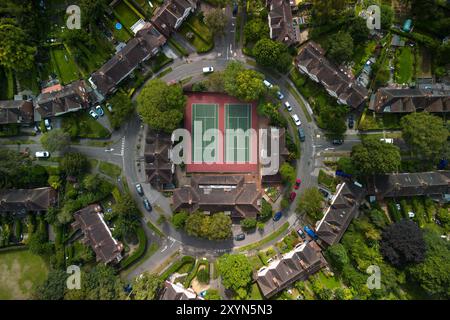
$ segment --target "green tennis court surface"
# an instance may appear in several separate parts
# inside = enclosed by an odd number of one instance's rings
[[[210,141],[204,142],[202,138],[206,130],[211,129],[218,129],[218,104],[192,104],[192,122],[193,142],[192,146],[193,162],[200,162],[205,161],[210,159],[203,159],[203,150],[211,143]],[[214,140],[215,146],[216,152],[218,148],[217,144],[218,142],[217,136]],[[217,152],[213,153],[213,161],[217,161]]]
[[[248,162],[250,159],[250,135],[247,130],[251,128],[251,105],[247,104],[225,104],[225,142],[226,146],[225,151],[226,162]]]

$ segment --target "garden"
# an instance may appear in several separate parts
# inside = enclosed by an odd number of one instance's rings
[[[395,79],[397,83],[402,84],[410,84],[413,80],[414,73],[415,67],[415,56],[413,48],[409,46],[405,46],[405,47],[398,49],[395,54]]]
[[[197,53],[205,53],[209,51],[214,47],[214,43],[213,36],[211,32],[208,28],[200,19],[199,15],[191,15],[183,24],[179,31],[196,49]]]
[[[324,170],[320,169],[318,179],[318,183],[323,186],[330,190],[330,191],[334,193],[336,191],[336,187],[339,181],[339,180],[331,175],[326,173]]]
[[[124,27],[131,31],[131,27],[140,19],[145,19],[145,17],[140,14],[127,0],[123,0],[114,6],[113,11],[114,14]]]
[[[105,128],[96,120],[91,117],[86,110],[82,110],[74,113],[69,113],[64,115],[60,117],[62,120],[62,129],[68,133],[72,139],[82,139],[86,138],[95,139],[108,138],[111,133]]]

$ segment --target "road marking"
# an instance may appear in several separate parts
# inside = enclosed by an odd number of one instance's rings
[[[160,251],[163,252],[168,249],[168,246],[167,245]]]

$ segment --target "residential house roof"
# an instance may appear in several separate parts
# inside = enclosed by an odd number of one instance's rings
[[[154,13],[151,20],[154,25],[158,28],[161,33],[168,37],[175,31],[175,27],[177,22],[183,15],[186,9],[191,8],[195,8],[196,1],[180,0],[166,0],[163,5],[157,8]]]
[[[294,28],[294,27],[291,9],[291,4],[289,0],[267,0],[270,10],[268,16],[269,25],[270,31],[270,37],[275,40],[285,43],[289,45],[299,42],[298,35]]]
[[[400,197],[423,196],[441,196],[446,194],[450,194],[450,171],[435,171],[431,172],[407,173],[397,173],[385,175],[380,175],[375,177],[374,184],[375,193],[381,197],[385,198]]]
[[[260,202],[261,196],[261,192],[255,182],[247,182],[243,175],[194,175],[191,179],[191,185],[182,187],[175,190],[173,195],[174,211],[178,211],[182,209],[192,212],[199,210],[213,212],[220,212],[229,211],[233,217],[246,218],[252,217],[255,218],[261,209]]]
[[[335,94],[339,102],[348,105],[353,108],[358,108],[368,97],[368,93],[367,89],[357,84],[350,74],[334,65],[324,56],[325,52],[321,46],[316,43],[311,41],[302,49],[296,59],[296,63],[302,73],[306,70],[309,76],[315,76],[322,85],[329,91]]]
[[[203,298],[199,296],[190,288],[186,289],[181,283],[173,283],[169,281],[165,281],[163,290],[162,291],[160,300],[204,300]]]
[[[34,118],[33,103],[29,101],[22,100],[16,101],[18,100],[9,100],[7,101],[0,101],[0,124],[28,124],[33,122]]]
[[[93,204],[74,213],[75,222],[71,223],[74,229],[81,229],[84,235],[82,242],[91,246],[96,255],[97,261],[101,261],[107,264],[113,262],[119,262],[122,258],[121,253],[123,249],[123,245],[115,239],[113,237],[109,228],[106,224],[103,218],[100,205]]]
[[[357,214],[359,209],[360,203],[364,198],[366,193],[364,188],[354,183],[344,182],[338,186],[335,194],[331,201],[330,206],[326,208],[323,218],[317,223],[316,230],[316,234],[322,241],[328,245],[332,245],[339,242],[352,220]]]
[[[427,89],[409,88],[405,89],[391,88],[380,88],[370,102],[369,109],[379,113],[408,113],[421,111],[425,111],[433,113],[446,113],[450,111],[450,90],[444,89],[440,90],[436,86],[431,89]]]
[[[96,90],[104,96],[113,91],[118,84],[125,78],[141,63],[157,53],[159,47],[163,45],[166,41],[166,39],[151,23],[147,22],[143,28],[136,33],[135,37],[128,41],[125,47],[116,54],[97,71],[92,74],[90,80]]]
[[[264,297],[268,298],[284,289],[291,284],[297,281],[306,279],[326,265],[326,261],[322,255],[319,246],[314,242],[307,242],[298,246],[293,250],[283,255],[281,259],[276,260],[272,262],[266,267],[261,268],[258,272],[256,276],[257,283]]]
[[[89,107],[90,96],[89,94],[91,90],[84,80],[79,80],[65,86],[61,90],[42,93],[39,95],[35,101],[35,112],[42,118],[57,116],[68,112],[72,112],[87,108]]]
[[[172,183],[172,164],[170,158],[171,144],[172,146],[171,136],[167,134],[150,131],[147,134],[144,154],[145,164],[145,171],[147,176],[147,180],[151,183],[152,186],[159,190],[162,190],[164,184]]]
[[[14,189],[0,190],[0,212],[8,212],[22,214],[29,212],[47,211],[49,207],[54,206],[57,201],[57,191],[50,187],[41,187],[43,188],[27,189]]]

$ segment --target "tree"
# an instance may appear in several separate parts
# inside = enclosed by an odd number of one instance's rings
[[[287,127],[287,123],[285,119],[278,110],[280,105],[267,102],[264,103],[259,103],[257,109],[258,114],[262,116],[264,116],[270,119],[270,124],[274,126],[281,127]]]
[[[327,259],[332,265],[334,267],[340,272],[343,270],[344,266],[350,263],[350,261],[345,248],[342,244],[338,243],[327,248],[326,252],[325,250],[325,255]]]
[[[259,40],[263,38],[268,38],[269,36],[269,28],[268,23],[259,18],[257,19],[253,19],[249,21],[245,24],[244,31],[244,40],[246,44],[252,43],[256,43]]]
[[[419,113],[412,113],[406,116],[401,119],[402,134],[403,138],[415,155],[424,161],[431,161],[436,162],[443,154],[447,147],[448,130],[444,125],[442,119],[438,117],[425,112],[421,112]]]
[[[82,17],[81,21],[84,26],[90,26],[88,27],[94,26],[97,22],[103,15],[106,9],[107,5],[106,0],[80,0],[79,4],[80,6]]]
[[[448,266],[448,261],[450,261],[450,243],[440,238],[440,233],[431,229],[427,228],[424,231],[424,238],[426,245],[426,257],[423,262],[412,266],[408,268],[407,273],[412,281],[419,284],[424,291],[433,298],[442,299],[450,299],[450,269]]]
[[[61,170],[68,176],[78,176],[86,172],[89,164],[86,157],[83,154],[79,153],[65,153],[61,161]]]
[[[337,162],[337,169],[342,171],[347,174],[354,175],[357,173],[355,168],[350,157],[340,157],[338,161]]]
[[[63,130],[61,129],[54,129],[52,130],[47,132],[42,135],[41,139],[41,143],[45,149],[51,152],[60,151],[62,151],[66,149],[70,144],[70,135]]]
[[[224,88],[225,92],[240,99],[247,101],[257,100],[266,90],[266,89],[263,83],[264,76],[260,73],[249,69],[245,69],[241,63],[236,61],[233,61],[228,64],[223,73]]]
[[[156,300],[158,291],[161,289],[163,282],[160,277],[156,274],[148,273],[150,272],[145,272],[139,276],[134,280],[133,287],[133,300]]]
[[[390,29],[393,22],[394,14],[394,12],[391,6],[382,4],[380,8],[381,14],[380,25],[383,30],[388,30]]]
[[[361,44],[368,40],[369,33],[369,29],[368,29],[366,20],[363,18],[358,16],[353,19],[352,18],[351,24],[349,30],[349,32],[354,42],[354,44]]]
[[[199,212],[194,213],[189,215],[185,222],[185,231],[190,235],[198,237],[206,238],[210,240],[221,240],[229,238],[232,234],[231,227],[231,218],[223,213],[216,213],[210,216],[203,214]]]
[[[394,266],[401,268],[411,264],[416,264],[424,261],[426,250],[426,245],[424,240],[422,231],[414,221],[404,219],[389,226],[383,231],[380,246],[380,251],[385,259]]]
[[[112,212],[113,216],[117,217],[115,223],[114,236],[118,237],[123,239],[126,236],[135,232],[140,225],[139,219],[140,213],[132,197],[128,194],[124,194],[112,207]]]
[[[16,20],[11,18],[0,18],[0,43],[2,44],[0,47],[0,65],[1,65],[8,69],[23,71],[32,69],[34,65],[34,58],[37,51],[36,47],[32,45],[27,33],[21,28]]]
[[[306,214],[315,221],[321,219],[323,215],[322,209],[323,197],[317,188],[312,187],[305,190],[298,200],[297,205],[296,212],[299,214]]]
[[[205,296],[205,300],[222,300],[222,298],[219,293],[218,290],[210,289],[208,289]]]
[[[225,254],[218,259],[218,267],[224,287],[236,291],[242,289],[247,290],[252,281],[252,267],[248,259],[245,255],[241,254]]]
[[[263,198],[262,197],[261,204],[261,211],[260,216],[263,221],[265,221],[269,219],[273,216],[273,209],[270,203],[268,202]]]
[[[177,128],[183,118],[183,113],[186,101],[186,98],[183,94],[181,86],[177,85],[168,85],[160,79],[155,79],[149,81],[137,98],[137,109],[144,122],[154,129],[163,131],[170,133]]]
[[[175,227],[176,229],[180,229],[184,228],[186,221],[189,215],[189,213],[185,211],[181,211],[174,214],[172,218],[172,223]]]
[[[400,152],[398,147],[378,140],[379,139],[365,139],[361,144],[357,144],[352,148],[351,157],[353,164],[360,174],[365,175],[370,175],[395,172],[398,170],[401,161]]]
[[[353,40],[349,33],[340,31],[329,38],[328,46],[327,55],[338,64],[350,61],[353,55]]]
[[[32,233],[27,242],[29,250],[31,253],[43,256],[51,254],[53,250],[53,246],[52,244],[48,242],[48,238],[46,233],[40,230],[36,230],[38,231]]]
[[[208,284],[210,279],[210,276],[209,271],[205,268],[202,269],[198,271],[196,276],[199,282],[201,283]]]
[[[241,221],[241,226],[243,230],[250,230],[256,228],[257,222],[255,218],[246,218]]]
[[[131,99],[125,92],[119,91],[108,101],[111,103],[113,112],[112,112],[110,117],[111,123],[114,129],[118,129],[127,118],[132,114],[135,109],[135,105]]]
[[[51,270],[48,274],[47,278],[43,284],[39,285],[34,293],[34,297],[39,300],[62,300],[64,297],[66,287],[67,273],[61,270]]]
[[[222,9],[218,8],[211,10],[205,14],[204,21],[205,23],[212,32],[214,34],[223,34],[225,26],[226,26],[227,22],[227,18]]]
[[[281,176],[284,183],[287,184],[293,185],[295,183],[296,179],[296,171],[294,167],[287,162],[284,162],[280,167],[279,171]]]
[[[273,67],[281,72],[286,72],[290,65],[292,59],[287,51],[287,47],[283,44],[279,42],[272,40],[268,38],[263,38],[257,42],[253,48],[253,53],[257,62],[261,65],[267,67]],[[287,54],[288,58],[287,60],[285,56]]]

